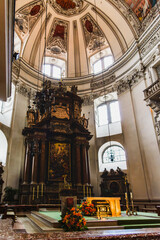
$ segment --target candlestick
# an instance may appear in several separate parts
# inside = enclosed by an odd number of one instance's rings
[[[37,199],[39,196],[39,185],[37,185]]]
[[[41,185],[41,196],[43,196],[43,182]]]
[[[133,198],[132,191],[131,193],[130,191],[130,195],[131,201]]]
[[[87,187],[87,199],[88,197],[88,185]]]
[[[91,198],[91,188],[89,188],[90,196]]]
[[[32,200],[34,200],[34,197],[35,187],[33,187],[33,193]]]
[[[127,201],[127,192],[125,192],[125,198]]]

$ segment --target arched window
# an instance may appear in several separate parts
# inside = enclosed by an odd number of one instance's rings
[[[120,146],[116,145],[112,145],[105,149],[102,155],[102,162],[104,163],[108,163],[117,162],[126,161],[125,153],[124,149]]]
[[[42,66],[42,72],[46,75],[52,78],[59,79],[63,76],[64,77],[66,75],[65,70],[65,61],[61,59],[49,57],[45,57],[44,60],[44,62]]]
[[[97,74],[107,69],[113,64],[114,60],[111,50],[108,46],[107,48],[104,49],[91,56],[90,59],[91,73]]]
[[[111,56],[107,56],[105,57],[104,57],[100,59],[93,64],[93,73],[96,74],[102,72],[102,71],[107,69],[107,68],[113,64],[113,57]]]
[[[126,157],[124,149],[122,145],[118,142],[114,141],[111,141],[106,143],[101,146],[98,152],[99,170],[101,172],[103,172],[105,168],[107,171],[111,171],[109,170],[112,169],[116,170],[118,166],[120,169],[125,170],[127,169],[126,161]]]
[[[7,149],[8,145],[7,140],[3,132],[0,130],[0,162],[2,162],[2,165],[5,166],[6,165],[7,153]]]
[[[98,126],[102,126],[108,124],[108,123],[112,123],[119,122],[120,120],[120,114],[118,101],[116,100],[117,101],[113,101],[107,102],[102,104],[97,107],[98,111]]]
[[[58,66],[51,64],[47,64],[43,65],[43,67],[42,72],[46,75],[53,78],[60,79],[62,74],[62,69]]]

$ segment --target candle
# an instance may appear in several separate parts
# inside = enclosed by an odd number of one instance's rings
[[[34,197],[35,187],[33,187],[33,195],[32,199],[34,200]]]
[[[39,196],[39,185],[37,185],[37,199]]]
[[[131,193],[130,191],[130,195],[131,201],[133,198],[132,191]]]
[[[125,192],[125,199],[127,199],[127,192]]]
[[[43,182],[41,185],[41,196],[43,196]]]

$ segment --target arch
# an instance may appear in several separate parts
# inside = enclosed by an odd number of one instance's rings
[[[4,133],[0,130],[0,162],[2,162],[2,165],[5,166],[6,164],[7,156],[7,152],[8,144],[7,139]]]
[[[112,169],[116,170],[117,168],[118,167],[122,169],[122,170],[126,170],[127,169],[126,160],[125,161],[115,162],[111,162],[103,163],[103,154],[107,148],[114,146],[116,146],[122,148],[124,151],[124,147],[119,142],[115,141],[105,142],[99,149],[98,154],[99,173],[100,172],[103,172],[105,168],[107,171],[111,171],[109,170]]]

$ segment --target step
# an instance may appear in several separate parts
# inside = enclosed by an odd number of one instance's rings
[[[156,217],[158,218],[154,218],[150,219],[152,218],[140,219],[135,219],[137,220],[133,219],[129,219],[129,218],[127,219],[117,220],[117,224],[120,225],[133,225],[138,224],[136,225],[145,224],[160,224],[160,218]]]
[[[35,211],[32,211],[31,214],[33,216],[42,222],[46,225],[50,227],[59,228],[60,228],[60,223],[56,220],[50,217]]]
[[[57,230],[56,228],[50,227],[45,224],[41,221],[37,219],[37,218],[30,214],[27,214],[27,216],[32,222],[33,223],[35,224],[38,229],[42,232],[53,232]]]
[[[111,226],[109,227],[115,226],[119,226],[117,222],[117,220],[108,220],[110,221],[106,220],[102,221],[104,220],[93,220],[91,221],[87,220],[86,223],[87,223],[87,227],[103,227],[101,226],[105,227],[103,226],[107,227],[108,225],[108,227]]]
[[[137,224],[123,225],[124,229],[134,229],[149,228],[159,228],[160,226],[160,224],[156,223],[158,224],[154,223],[156,224]]]
[[[26,233],[26,230],[24,226],[21,222],[16,221],[13,226],[13,231],[17,233]]]
[[[124,229],[124,227],[122,226],[94,226],[90,227],[87,227],[89,231],[90,229],[91,231],[94,230],[92,231],[97,230],[113,230]]]

